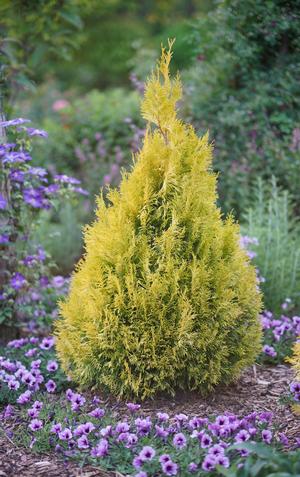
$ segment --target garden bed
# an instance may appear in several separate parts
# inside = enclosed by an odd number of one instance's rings
[[[247,369],[235,384],[227,387],[218,387],[214,393],[207,397],[202,397],[197,393],[178,393],[174,398],[162,397],[144,403],[142,407],[144,415],[153,415],[157,412],[168,412],[171,416],[181,412],[191,416],[204,416],[221,414],[225,412],[230,412],[242,417],[254,411],[261,412],[273,412],[273,420],[277,433],[284,432],[289,440],[289,446],[293,447],[296,437],[299,437],[300,417],[295,416],[287,405],[281,402],[287,391],[289,382],[293,379],[293,371],[286,365],[269,366],[265,365],[256,365]],[[17,417],[9,423],[8,435],[1,433],[0,440],[1,457],[0,472],[1,477],[19,475],[25,477],[34,475],[39,476],[51,476],[71,477],[76,476],[91,477],[122,476],[118,473],[104,471],[89,465],[82,468],[74,462],[65,460],[53,453],[37,454],[24,448],[17,446],[9,436],[20,424]],[[102,396],[102,401],[116,413],[122,415],[126,408],[123,403],[111,399],[107,399]],[[53,407],[57,398],[53,395]]]

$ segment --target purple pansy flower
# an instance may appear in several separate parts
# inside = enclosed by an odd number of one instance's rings
[[[139,456],[142,461],[146,461],[151,460],[153,459],[156,453],[154,449],[150,446],[144,446],[141,451],[140,450]]]
[[[107,439],[101,439],[97,445],[97,446],[92,449],[91,452],[91,456],[94,457],[103,457],[107,455],[108,453],[108,449],[109,445]]]
[[[52,393],[55,392],[56,388],[57,387],[55,382],[51,379],[49,380],[45,383],[45,387],[46,387],[48,393]]]
[[[30,429],[35,432],[43,428],[43,422],[41,420],[37,419],[33,419],[29,425]]]
[[[168,461],[161,464],[162,469],[165,475],[169,476],[173,476],[177,475],[178,469],[178,465],[175,463],[171,461]]]

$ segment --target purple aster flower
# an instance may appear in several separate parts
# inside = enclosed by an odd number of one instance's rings
[[[173,439],[173,444],[176,448],[181,449],[186,446],[187,441],[185,435],[182,433],[176,433]]]
[[[24,189],[23,194],[24,201],[29,205],[30,205],[34,208],[49,208],[49,203],[45,197],[42,188],[35,189],[33,188],[26,188],[28,189]]]
[[[42,276],[39,281],[40,286],[43,288],[47,287],[49,284],[49,280],[47,276]]]
[[[33,419],[29,425],[30,429],[35,432],[43,428],[43,422],[41,420],[37,419]]]
[[[50,430],[51,433],[53,433],[57,434],[61,432],[62,431],[62,427],[61,423],[55,423],[57,424],[53,424]]]
[[[153,459],[156,453],[154,449],[150,446],[144,446],[141,451],[140,450],[139,456],[142,461],[146,461],[151,460]]]
[[[54,372],[58,369],[58,365],[57,361],[53,360],[49,360],[51,361],[48,361],[47,366],[47,370],[50,372]]]
[[[201,448],[206,448],[210,447],[212,443],[212,439],[211,438],[208,434],[204,433],[201,438],[200,444],[201,446]]]
[[[26,127],[25,129],[26,133],[30,136],[38,136],[47,138],[48,137],[48,133],[46,131],[33,128],[28,128]]]
[[[188,471],[192,473],[197,471],[198,469],[198,465],[196,463],[192,462],[188,465]]]
[[[15,272],[10,281],[10,285],[16,290],[18,290],[20,289],[27,283],[25,278],[21,273],[17,272]]]
[[[64,440],[70,440],[72,437],[72,431],[68,428],[66,428],[64,429],[58,433],[59,439]]]
[[[23,405],[23,404],[27,404],[30,401],[32,393],[30,393],[32,392],[28,390],[26,391],[20,395],[18,399],[17,398],[17,403]]]
[[[98,419],[102,418],[105,414],[105,413],[104,409],[98,408],[96,408],[90,412],[89,415],[90,416]]]
[[[47,177],[48,173],[47,170],[41,167],[30,167],[27,171],[28,174],[32,176],[37,177],[43,180],[43,182],[47,182],[46,175]]]
[[[0,195],[0,210],[3,210],[7,208],[7,201],[1,193]]]
[[[54,338],[52,337],[48,337],[43,339],[40,345],[40,348],[44,350],[48,350],[52,348],[54,345]]]
[[[14,151],[6,154],[3,160],[2,159],[3,164],[16,164],[16,165],[24,163],[29,161],[32,159],[30,155],[26,152],[22,151]]]
[[[51,379],[49,380],[45,383],[45,387],[46,387],[48,393],[52,393],[55,392],[56,388],[57,387],[55,382]]]
[[[52,286],[55,288],[61,288],[65,283],[65,278],[61,276],[58,275],[58,276],[53,277],[52,282]]]
[[[89,447],[89,441],[86,435],[84,435],[80,437],[77,441],[77,445],[79,449],[88,449]]]
[[[25,173],[22,171],[15,169],[17,170],[12,170],[9,175],[10,180],[14,182],[16,182],[23,183],[25,179]]]
[[[178,467],[179,466],[175,463],[171,461],[169,461],[161,464],[162,469],[166,476],[172,476],[177,475]]]
[[[210,455],[206,455],[202,463],[202,468],[203,470],[208,472],[214,469],[215,468],[216,458]]]
[[[270,444],[272,440],[272,438],[273,436],[271,431],[266,429],[262,431],[262,438],[265,443]]]
[[[134,477],[146,477],[148,476],[147,472],[143,471],[138,471],[140,472],[136,473]]]
[[[0,237],[0,245],[9,243],[9,235],[7,234],[1,234]]]
[[[88,196],[89,194],[90,193],[86,190],[80,187],[75,187],[74,186],[73,191],[78,193],[84,196]]]
[[[91,456],[94,457],[103,457],[107,455],[108,453],[109,444],[107,440],[105,439],[101,439],[97,445],[97,446],[92,449],[91,452]]]
[[[127,403],[126,405],[130,412],[134,412],[138,411],[141,407],[141,405],[139,404],[131,403]]]
[[[68,176],[64,174],[60,175],[56,175],[54,176],[54,180],[60,183],[70,184],[72,185],[76,185],[81,183],[81,181],[73,177]]]
[[[49,185],[50,186],[44,188],[44,192],[46,193],[48,197],[52,195],[52,194],[56,194],[60,189],[59,185],[57,184],[53,184]]]
[[[0,122],[0,127],[4,127],[3,128],[7,127],[20,125],[25,123],[32,122],[28,119],[20,118],[16,118],[14,119]]]

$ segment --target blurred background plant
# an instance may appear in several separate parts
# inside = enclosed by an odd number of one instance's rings
[[[190,114],[201,133],[209,129],[216,146],[215,166],[220,172],[220,202],[225,211],[233,209],[238,217],[251,200],[251,186],[258,176],[268,179],[274,173],[280,185],[290,190],[299,208],[300,200],[299,188],[297,181],[300,166],[299,141],[300,112],[299,108],[300,86],[300,47],[299,43],[300,21],[299,1],[290,2],[257,0],[225,0],[216,3],[215,9],[195,21],[192,34],[197,56],[196,60],[184,76],[189,83],[186,93]]]
[[[299,310],[300,300],[300,224],[294,213],[293,204],[290,196],[287,191],[280,190],[273,176],[270,183],[265,183],[259,178],[256,186],[252,191],[252,205],[245,214],[242,229],[248,236],[257,238],[257,242],[249,247],[253,254],[253,261],[263,279],[260,284],[264,297],[264,304],[267,309],[278,313],[281,309],[281,305],[287,297],[293,301],[295,308]]]

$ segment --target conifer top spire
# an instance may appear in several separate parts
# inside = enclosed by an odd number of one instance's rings
[[[175,40],[168,40],[168,47],[167,51],[162,45],[161,57],[156,68],[152,73],[146,84],[144,99],[142,103],[141,109],[143,117],[148,121],[155,124],[161,131],[164,134],[174,126],[174,124],[177,120],[176,115],[176,104],[182,95],[182,89],[180,79],[178,74],[174,79],[170,79],[170,74],[169,67],[172,57],[172,47]]]

